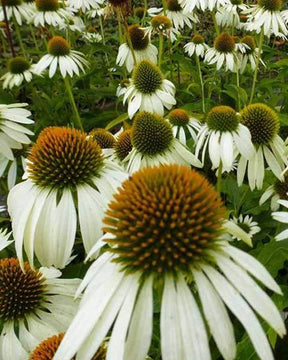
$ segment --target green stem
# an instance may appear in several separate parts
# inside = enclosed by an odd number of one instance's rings
[[[69,98],[74,114],[75,118],[75,122],[74,125],[79,128],[83,131],[84,131],[81,119],[75,102],[71,87],[69,78],[67,75],[64,79],[64,81]]]
[[[237,111],[240,111],[241,107],[240,96],[240,84],[239,67],[239,62],[237,59],[237,62],[236,67],[237,65],[236,74],[236,83],[238,91],[237,98]]]
[[[120,46],[123,42],[122,26],[121,19],[121,15],[120,10],[117,10],[117,16],[118,26],[119,40]]]
[[[31,24],[29,24],[29,27],[32,37],[36,50],[39,51],[39,49],[35,35],[34,30]]]
[[[163,49],[164,42],[164,39],[162,31],[160,31],[159,34],[159,51],[158,62],[158,66],[161,70],[162,59]]]
[[[144,0],[144,12],[143,16],[141,20],[141,25],[143,28],[145,19],[147,13],[148,5],[147,0]]]
[[[203,113],[207,112],[206,111],[205,106],[205,92],[203,78],[199,58],[195,53],[195,57],[198,71],[199,77],[201,87],[201,91],[202,109]]]
[[[217,37],[220,33],[220,32],[219,28],[215,14],[214,10],[213,12],[212,10],[212,18],[213,20],[216,33]]]
[[[106,46],[104,30],[102,16],[99,16],[100,29],[101,33],[102,41],[104,48],[105,58],[107,65],[108,67],[109,65],[109,60],[108,56],[106,52]]]
[[[253,100],[255,92],[256,82],[257,82],[257,78],[259,67],[262,51],[263,44],[264,40],[264,29],[263,26],[260,35],[258,50],[257,58],[256,61],[256,65],[253,80],[252,87],[249,104],[251,104]]]
[[[219,193],[221,193],[222,176],[222,172],[223,166],[222,161],[220,160],[218,171],[217,182],[216,188]]]
[[[22,39],[20,30],[16,19],[14,15],[13,17],[13,20],[17,36],[18,40],[23,56],[26,56],[26,54],[24,46]]]

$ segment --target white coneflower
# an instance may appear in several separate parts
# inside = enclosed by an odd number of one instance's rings
[[[220,6],[224,6],[227,4],[229,4],[229,0],[179,0],[180,5],[181,4],[185,11],[190,12],[194,10],[195,8],[199,9],[203,11],[207,9],[207,8],[211,11],[216,9]]]
[[[69,261],[75,240],[77,223],[79,221],[84,247],[87,252],[102,235],[102,218],[107,203],[111,198],[115,190],[127,176],[121,168],[104,157],[98,144],[90,137],[78,130],[66,128],[48,127],[39,136],[36,143],[32,148],[27,163],[27,180],[15,186],[8,195],[8,210],[11,216],[12,226],[16,247],[17,256],[23,262],[23,245],[31,265],[34,261],[34,252],[42,266],[55,266],[62,269]],[[77,210],[76,212],[75,197],[77,193]]]
[[[251,67],[252,71],[255,71],[259,50],[256,46],[255,40],[253,36],[251,36],[247,35],[241,39],[241,43],[237,44],[236,45],[238,52],[239,64],[240,73],[243,74],[249,62]],[[260,58],[259,60],[262,65],[265,66],[265,65],[264,61]],[[237,45],[245,45],[243,46],[239,46],[237,47]]]
[[[127,163],[127,168],[130,174],[137,171],[141,168],[155,165],[171,163],[181,164],[189,166],[192,165],[198,167],[202,167],[201,162],[177,139],[173,137],[172,127],[165,119],[158,115],[146,112],[142,112],[137,114],[133,121],[133,125],[131,131],[131,141],[133,148],[129,155],[122,161]]]
[[[68,0],[67,2],[67,6],[77,10],[81,10],[84,14],[85,13],[89,10],[94,10],[92,9],[98,10],[105,2],[105,0]]]
[[[251,191],[256,188],[261,189],[263,184],[265,169],[265,163],[267,163],[274,175],[281,180],[283,178],[282,173],[287,162],[286,148],[283,141],[278,134],[280,126],[279,118],[275,112],[265,104],[257,103],[246,106],[241,112],[242,124],[248,128],[252,137],[252,141],[255,151],[253,157],[248,160],[241,155],[238,165],[237,177],[239,187],[242,183],[247,169],[248,180]]]
[[[33,13],[23,2],[23,0],[5,0],[5,4],[8,20],[15,18],[17,23],[22,26],[22,19],[24,18],[25,20],[30,19],[33,14]],[[5,20],[3,8],[1,3],[0,8],[0,21],[4,21]]]
[[[177,359],[211,359],[207,326],[223,358],[228,360],[236,358],[236,343],[232,324],[226,306],[244,327],[248,334],[259,358],[273,360],[273,354],[266,336],[255,313],[259,314],[281,337],[286,333],[285,325],[277,308],[269,297],[251,276],[278,294],[282,291],[262,265],[250,255],[230,245],[226,239],[229,232],[223,225],[225,209],[216,190],[202,175],[184,166],[168,165],[141,170],[124,183],[110,204],[104,222],[107,242],[111,246],[91,266],[78,290],[78,294],[85,290],[78,312],[66,333],[53,360],[69,360],[77,353],[76,359],[90,359],[100,346],[108,331],[112,328],[107,353],[107,360],[124,360],[144,359],[150,347],[153,331],[154,292],[160,295],[160,320],[161,356],[162,360]],[[200,306],[207,321],[204,322]]]
[[[44,27],[46,24],[51,25],[55,27],[61,27],[67,20],[73,16],[73,12],[69,8],[65,8],[61,7],[61,5],[58,0],[35,0],[35,10],[34,15],[32,21],[35,26],[40,26]]]
[[[25,58],[21,57],[14,57],[9,60],[7,65],[8,71],[8,72],[1,77],[0,80],[3,81],[3,89],[9,88],[10,89],[14,87],[15,86],[19,86],[24,82],[22,81],[31,82],[34,71],[34,66],[29,63]]]
[[[123,96],[125,94],[130,83],[130,80],[125,78],[126,79],[121,80],[121,81],[118,86],[116,90],[116,96],[119,97]]]
[[[239,117],[235,110],[227,106],[215,106],[208,114],[206,120],[206,124],[204,124],[198,134],[198,138],[196,142],[196,152],[195,154],[198,158],[202,149],[202,163],[204,163],[206,151],[208,147],[209,157],[212,163],[212,168],[217,169],[221,165],[223,170],[230,172],[232,169],[233,163],[239,152],[245,159],[250,159],[255,155],[250,133],[246,126],[240,124]]]
[[[184,46],[185,53],[186,51],[190,57],[194,56],[194,54],[202,58],[204,57],[205,53],[209,48],[210,47],[206,44],[203,36],[199,34],[195,34],[197,35],[194,35],[191,41]]]
[[[235,72],[237,68],[237,59],[235,51],[235,41],[233,37],[226,33],[222,33],[217,36],[214,42],[214,46],[206,51],[205,57],[204,61],[211,65],[216,64],[216,69],[218,70],[223,67],[224,67],[226,71],[231,70],[229,71]]]
[[[282,10],[283,0],[257,0],[257,5],[252,5],[247,9],[243,11],[243,14],[247,15],[247,19],[245,28],[249,31],[255,31],[259,34],[262,30],[264,34],[269,37],[272,35],[284,37],[288,34],[288,30],[286,24],[285,24],[287,12],[280,11]]]
[[[86,40],[91,43],[98,43],[103,41],[101,40],[103,40],[101,35],[95,31],[94,27],[93,29],[88,29],[88,31],[84,31],[82,34],[82,38]]]
[[[180,33],[174,28],[173,27],[172,20],[171,22],[170,18],[165,15],[156,15],[151,19],[150,24],[150,26],[142,29],[146,32],[144,33],[149,36],[150,39],[152,34],[157,33],[161,36],[166,36],[164,37],[170,38],[171,42],[174,42],[177,38]]]
[[[148,14],[151,16],[158,15],[166,15],[171,21],[175,29],[178,30],[179,28],[182,29],[186,26],[190,28],[192,28],[194,24],[199,22],[197,15],[192,13],[193,12],[185,12],[181,6],[178,0],[167,0],[166,2],[167,8],[165,9],[165,13],[163,12],[163,8],[152,8],[148,10]]]
[[[173,109],[168,115],[168,119],[172,126],[173,133],[174,137],[177,137],[182,143],[186,144],[187,140],[192,137],[193,140],[196,141],[197,134],[200,130],[202,128],[200,122],[196,119],[192,117],[189,117],[188,113],[185,110],[181,109]]]
[[[37,270],[32,269],[27,262],[23,265],[25,272],[21,268],[18,260],[13,258],[0,259],[0,276],[1,280],[0,295],[0,319],[2,324],[0,334],[0,355],[1,359],[28,359],[30,352],[43,340],[53,334],[65,331],[69,325],[75,314],[79,303],[74,298],[74,293],[80,283],[80,279],[57,279],[62,273],[56,269],[41,268]]]
[[[281,211],[277,212],[273,212],[272,215],[273,219],[274,219],[279,222],[283,223],[288,224],[288,212],[286,211]],[[278,241],[284,240],[288,238],[288,228],[277,235],[275,238]],[[278,200],[279,205],[281,205],[287,208],[288,208],[288,201],[286,200]]]
[[[85,25],[83,20],[78,16],[73,16],[66,20],[66,22],[61,25],[59,25],[60,30],[70,30],[74,32],[78,32],[82,34],[83,33],[85,29]]]
[[[68,75],[72,78],[74,74],[79,75],[80,73],[79,69],[84,72],[84,67],[88,67],[89,65],[88,61],[85,58],[84,54],[75,50],[71,50],[70,45],[67,40],[60,36],[54,36],[49,40],[47,48],[48,48],[48,54],[44,55],[35,66],[34,70],[39,74],[45,70],[49,68],[49,77],[52,78],[55,74],[58,67],[63,78],[64,78]]]
[[[13,240],[9,240],[10,235],[11,233],[6,230],[8,229],[0,229],[0,251],[1,251],[7,247],[12,243],[13,243]],[[1,205],[0,207],[0,214],[1,212]],[[6,209],[6,207],[4,207],[4,212]]]
[[[154,64],[148,60],[143,60],[137,64],[132,74],[132,78],[123,99],[123,103],[128,102],[128,114],[131,119],[137,111],[147,111],[156,113],[162,116],[164,115],[164,108],[170,109],[177,103],[174,96],[176,90],[174,84],[168,80],[164,79],[160,69]]]
[[[248,215],[244,216],[241,213],[239,217],[232,216],[231,221],[235,223],[237,225],[244,231],[245,231],[250,238],[252,244],[252,238],[253,236],[261,231],[261,228],[259,227],[257,222],[253,220],[253,217]],[[232,238],[239,240],[241,240],[241,237],[237,236],[232,236]]]
[[[135,24],[128,26],[128,33],[130,38],[132,49],[130,49],[129,43],[125,43],[121,44],[119,48],[117,57],[116,62],[119,66],[125,65],[128,72],[131,72],[134,68],[135,65],[133,56],[135,55],[136,63],[140,62],[142,60],[149,60],[153,63],[157,63],[157,57],[158,51],[157,47],[150,42],[149,35],[145,34],[144,30],[140,28],[140,25]]]
[[[129,129],[122,132],[117,136],[115,145],[114,146],[114,153],[115,157],[119,162],[125,166],[128,163],[123,163],[123,161],[128,155],[131,151],[133,147],[131,141],[131,129]]]
[[[116,143],[116,139],[115,138],[110,132],[102,128],[96,128],[92,130],[91,130],[89,134],[97,143],[101,148],[103,152],[103,155],[107,156],[111,156],[114,152],[114,147]]]
[[[247,9],[249,7],[245,4],[243,4],[243,0],[228,0],[227,3],[217,9],[216,18],[218,24],[222,27],[230,26],[234,27],[238,27],[240,23],[240,19],[239,12],[240,12]]]
[[[288,200],[288,174],[286,171],[283,177],[283,180],[276,179],[275,183],[267,188],[264,192],[259,201],[259,205],[263,205],[267,200],[271,198],[270,206],[272,211],[276,211],[279,209],[279,205],[278,200]]]

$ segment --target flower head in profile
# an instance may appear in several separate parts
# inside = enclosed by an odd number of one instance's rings
[[[150,39],[152,34],[160,34],[167,38],[170,38],[171,42],[174,42],[177,38],[179,34],[179,31],[174,28],[171,20],[168,16],[161,14],[152,14],[150,10],[150,14],[153,16],[148,27],[144,28],[145,34],[149,35]],[[153,7],[152,10],[153,12]]]
[[[32,12],[31,8],[27,7],[24,1],[22,0],[6,0],[5,2],[5,6],[8,20],[13,19],[15,18],[16,22],[20,25],[22,25],[24,19],[25,21],[29,21],[33,15],[33,10]],[[4,21],[5,19],[3,8],[2,4],[0,4],[0,21]]]
[[[62,4],[57,0],[35,0],[35,8],[32,20],[35,26],[40,26],[51,25],[55,27],[62,27],[66,21],[73,16],[73,11],[68,8],[63,8]]]
[[[157,63],[157,58],[158,50],[155,45],[151,44],[148,33],[146,36],[144,31],[138,24],[133,24],[128,27],[128,31],[131,42],[133,49],[130,49],[129,43],[124,43],[120,45],[117,57],[116,62],[119,66],[125,65],[128,72],[131,72],[133,69],[135,64],[134,63],[133,52],[137,63],[143,60],[149,60],[153,63]]]
[[[236,345],[233,327],[227,308],[232,312],[247,332],[259,358],[274,359],[267,337],[255,313],[259,314],[281,337],[286,333],[285,326],[276,306],[253,277],[275,292],[281,293],[280,288],[261,264],[250,255],[230,245],[227,240],[228,228],[225,221],[225,209],[217,192],[203,176],[185,166],[168,165],[143,169],[124,182],[108,208],[104,221],[108,248],[89,269],[77,293],[84,292],[78,312],[66,333],[53,360],[69,360],[76,354],[82,359],[89,359],[97,350],[110,328],[112,327],[106,358],[121,360],[144,359],[149,350],[153,332],[153,288],[160,297],[160,318],[161,356],[162,360],[175,359],[211,359],[207,330],[208,327],[220,352],[224,359],[234,359],[236,355]],[[199,304],[208,323],[206,328]]]
[[[218,70],[224,66],[225,71],[230,71],[235,72],[237,68],[237,59],[235,49],[235,41],[233,37],[227,33],[222,33],[217,36],[214,42],[214,46],[208,49],[205,55],[204,61],[210,65],[216,64],[216,69]]]
[[[38,270],[31,268],[28,263],[24,263],[23,270],[20,266],[18,259],[12,258],[5,258],[0,260],[0,276],[1,280],[0,295],[0,319],[1,323],[0,338],[1,345],[0,350],[0,355],[2,359],[28,359],[29,354],[41,341],[55,333],[65,332],[75,314],[79,302],[74,300],[74,294],[81,280],[77,279],[60,279],[61,272],[52,268],[41,268]]]
[[[259,34],[262,30],[264,34],[269,37],[273,35],[281,37],[285,37],[288,33],[286,23],[288,19],[288,10],[282,12],[283,0],[257,0],[257,4],[251,6],[242,12],[248,17],[245,26],[246,30],[251,31],[255,31]]]
[[[23,259],[23,245],[30,264],[34,263],[34,252],[42,265],[63,268],[69,262],[75,239],[77,223],[79,221],[84,246],[87,253],[102,234],[102,219],[107,202],[111,199],[113,193],[127,176],[122,169],[104,156],[100,147],[95,140],[78,130],[61,127],[48,127],[41,132],[35,144],[31,149],[27,164],[27,180],[15,186],[8,195],[8,210],[11,216],[17,255],[22,263]],[[75,201],[77,195],[77,212]]]
[[[216,13],[216,19],[219,26],[223,27],[223,28],[231,26],[237,28],[242,26],[242,24],[240,24],[240,12],[247,9],[249,7],[245,4],[244,4],[243,0],[227,0],[226,4],[223,4],[223,6],[219,6]]]
[[[0,80],[4,81],[3,82],[3,89],[9,88],[10,89],[14,87],[15,86],[20,86],[24,81],[29,82],[33,79],[32,78],[34,71],[34,66],[29,63],[25,58],[21,57],[14,57],[9,60],[7,64],[8,72],[2,76]]]
[[[92,10],[96,10],[101,9],[101,8],[105,2],[104,0],[68,0],[67,2],[67,6],[72,8],[73,9],[80,10],[84,13],[87,13],[87,11]]]
[[[65,78],[68,74],[71,78],[75,74],[79,76],[80,72],[79,69],[84,72],[84,67],[88,67],[90,65],[82,53],[71,49],[70,45],[67,40],[60,36],[53,36],[49,41],[47,46],[48,54],[44,55],[35,66],[35,72],[40,73],[49,68],[49,77],[52,78],[55,74],[58,67],[63,78]]]
[[[248,215],[244,216],[241,213],[239,217],[233,216],[231,219],[231,221],[238,225],[242,230],[246,232],[251,239],[251,243],[252,242],[252,238],[253,236],[261,231],[261,228],[259,227],[257,222],[253,220],[253,217]],[[232,238],[234,238],[238,240],[241,240],[241,237],[237,236],[232,236]]]
[[[259,205],[263,205],[268,199],[271,199],[270,206],[272,211],[276,211],[278,210],[280,205],[278,201],[279,200],[283,200],[288,201],[288,173],[286,172],[285,172],[282,180],[276,179],[276,180],[273,185],[269,186],[264,192],[259,201]]]
[[[204,163],[205,156],[207,148],[208,148],[209,157],[212,163],[213,169],[217,169],[221,165],[225,171],[230,172],[232,169],[234,160],[235,160],[239,153],[246,159],[250,159],[254,153],[254,149],[251,140],[251,136],[247,127],[240,123],[240,119],[239,116],[233,108],[226,106],[215,106],[208,114],[206,120],[206,124],[204,124],[198,134],[198,138],[196,142],[196,155],[198,158],[202,149],[202,162]]]
[[[240,43],[237,49],[238,51],[239,65],[240,73],[244,73],[246,69],[248,64],[250,63],[251,69],[253,71],[255,70],[258,56],[259,52],[259,49],[257,48],[255,40],[253,36],[247,35],[242,38]],[[262,65],[265,66],[265,64],[261,58],[259,60]],[[237,48],[237,43],[236,46]]]
[[[120,133],[117,137],[116,142],[114,146],[114,152],[116,159],[122,163],[124,166],[123,160],[128,156],[131,151],[133,147],[131,141],[131,128]]]
[[[172,126],[173,133],[174,137],[178,138],[182,143],[186,144],[187,140],[192,137],[193,140],[196,141],[197,134],[201,128],[201,126],[200,122],[196,119],[192,117],[190,117],[186,111],[182,109],[173,109],[168,115],[168,119]]]
[[[145,112],[139,112],[134,119],[131,131],[131,141],[133,148],[129,155],[122,161],[127,163],[127,168],[130,174],[137,171],[141,168],[154,165],[172,163],[181,164],[189,166],[202,167],[201,163],[178,139],[173,136],[172,126],[162,117],[156,114]]]
[[[205,40],[203,36],[199,34],[195,34],[192,38],[191,42],[187,43],[184,47],[185,52],[191,57],[195,55],[195,54],[199,57],[203,58],[205,54],[205,53],[209,48],[209,47],[205,42]]]
[[[224,6],[230,3],[230,1],[228,0],[179,0],[179,2],[184,9],[184,11],[191,12],[195,9],[199,9],[203,11],[207,9],[211,11],[216,9],[220,6]]]
[[[164,108],[171,109],[176,103],[175,96],[175,87],[173,83],[163,78],[163,75],[159,68],[149,60],[143,60],[137,64],[132,74],[132,78],[123,99],[124,104],[128,101],[128,114],[131,119],[137,111],[148,111],[164,116]]]
[[[275,111],[265,104],[256,103],[246,106],[241,112],[241,123],[249,129],[252,141],[255,151],[253,156],[249,159],[245,158],[242,155],[239,160],[237,175],[239,185],[243,183],[244,177],[247,169],[248,180],[251,191],[256,188],[261,189],[262,187],[265,173],[266,163],[277,178],[281,180],[284,178],[282,173],[287,163],[286,148],[283,141],[278,134],[280,126],[279,118]]]

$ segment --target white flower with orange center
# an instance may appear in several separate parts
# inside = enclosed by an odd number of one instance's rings
[[[73,12],[72,9],[64,8],[62,4],[57,0],[35,0],[35,9],[33,17],[31,21],[33,22],[35,26],[40,26],[51,25],[55,27],[61,27],[67,20],[73,16]]]
[[[40,74],[45,70],[49,68],[49,77],[51,78],[56,74],[58,67],[63,78],[65,78],[68,74],[71,78],[75,74],[79,76],[80,70],[85,72],[84,67],[88,67],[89,65],[88,61],[85,58],[84,54],[78,51],[72,50],[67,40],[60,36],[53,36],[49,41],[47,46],[48,54],[44,55],[35,66],[35,73]]]
[[[133,49],[130,48],[129,43],[124,43],[120,45],[117,57],[116,62],[119,66],[125,65],[129,73],[134,69],[135,64],[134,63],[133,52],[137,63],[143,60],[149,60],[153,63],[157,63],[157,57],[158,51],[157,47],[150,42],[149,35],[145,34],[144,30],[140,28],[140,25],[134,24],[128,27],[128,31],[131,42]]]
[[[96,10],[100,9],[103,5],[105,2],[105,0],[68,0],[67,2],[67,6],[77,10],[81,10],[83,13],[87,13],[87,11],[95,9]]]
[[[41,268],[38,270],[32,269],[27,262],[21,267],[18,259],[12,258],[0,259],[0,277],[1,281],[0,292],[0,319],[1,323],[0,338],[0,358],[4,360],[9,359],[21,360],[28,359],[30,353],[41,341],[55,333],[66,331],[77,310],[78,302],[74,298],[74,294],[80,283],[80,279],[60,279],[61,272],[52,268]]]
[[[17,24],[22,25],[22,21],[24,18],[27,22],[28,21],[32,18],[30,17],[33,16],[34,12],[31,8],[27,7],[23,0],[7,0],[5,1],[7,16],[8,20],[12,20],[15,19],[17,23]],[[5,20],[3,8],[1,3],[0,8],[0,21],[4,21]]]
[[[184,9],[185,11],[190,12],[194,10],[195,8],[204,11],[207,9],[211,11],[216,9],[220,6],[224,6],[227,4],[229,4],[229,0],[179,0],[179,2]]]
[[[191,41],[192,42],[187,43],[184,47],[185,52],[191,57],[195,54],[199,57],[203,58],[206,52],[209,48],[209,46],[205,43],[203,35],[197,34],[195,35],[194,35]]]
[[[78,312],[67,331],[53,360],[69,360],[77,353],[77,359],[90,359],[100,346],[108,331],[112,329],[107,351],[107,360],[124,360],[144,359],[149,350],[153,332],[154,296],[160,303],[161,358],[165,360],[174,359],[211,359],[209,344],[208,328],[224,360],[236,358],[236,344],[233,326],[227,308],[235,316],[247,332],[259,358],[273,360],[273,355],[269,342],[256,314],[263,318],[280,336],[285,336],[286,329],[278,309],[257,281],[281,295],[281,290],[272,277],[255,258],[228,244],[230,223],[225,220],[225,209],[217,192],[201,174],[185,166],[165,165],[141,170],[124,183],[110,204],[104,220],[107,244],[106,251],[95,261],[88,271],[76,294],[84,293]]]
[[[8,72],[3,75],[0,79],[1,80],[3,81],[3,89],[7,88],[11,89],[16,86],[20,86],[23,82],[30,82],[32,79],[34,72],[34,66],[29,63],[25,58],[21,57],[14,57],[9,60],[7,64]]]
[[[30,264],[34,264],[34,252],[42,266],[54,266],[62,269],[69,262],[75,239],[78,219],[85,249],[88,252],[97,240],[103,235],[102,228],[102,219],[107,203],[111,198],[116,189],[127,176],[120,167],[105,158],[100,147],[93,138],[78,130],[58,127],[49,127],[42,131],[31,150],[27,163],[27,180],[15,186],[8,195],[8,210],[11,217],[17,255],[22,263],[23,259],[23,245]]]
[[[239,69],[241,74],[245,72],[246,68],[249,63],[252,70],[253,71],[255,71],[256,67],[257,60],[259,55],[259,48],[256,47],[256,43],[254,37],[252,36],[246,35],[248,36],[244,36],[241,40],[241,43],[237,44],[236,44],[238,55],[237,54],[239,61]],[[261,65],[265,66],[265,64],[261,58],[261,56],[259,60]]]
[[[137,64],[132,74],[132,78],[123,99],[124,104],[128,101],[128,114],[131,119],[137,111],[146,111],[158,114],[162,116],[164,115],[164,108],[170,109],[176,104],[175,93],[176,89],[173,83],[163,78],[163,75],[159,68],[149,60],[143,60]]]

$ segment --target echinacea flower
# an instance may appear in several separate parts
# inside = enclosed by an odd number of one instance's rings
[[[74,74],[79,75],[80,72],[79,69],[84,72],[84,67],[90,66],[82,53],[71,49],[70,45],[67,40],[60,36],[53,36],[49,41],[47,46],[48,54],[44,55],[35,66],[35,71],[39,74],[45,70],[49,68],[49,77],[52,78],[55,74],[58,67],[63,78],[67,76],[73,77]]]
[[[184,9],[185,11],[190,12],[194,10],[195,8],[199,9],[203,11],[207,9],[211,11],[216,9],[220,6],[224,6],[227,4],[229,4],[229,0],[179,0],[179,2]]]
[[[8,71],[8,72],[3,75],[0,79],[3,83],[3,89],[9,88],[10,89],[14,87],[15,86],[19,86],[24,82],[22,81],[31,82],[34,71],[34,66],[29,63],[25,58],[21,57],[14,57],[9,60],[7,65]]]
[[[20,266],[18,259],[12,258],[0,259],[0,276],[1,280],[0,295],[0,319],[2,324],[0,334],[0,355],[2,360],[15,359],[24,360],[28,359],[29,353],[44,339],[56,333],[62,332],[66,330],[74,316],[79,302],[74,300],[74,293],[79,285],[80,279],[59,279],[61,272],[52,268],[41,268],[37,270],[32,269],[27,262],[23,266],[25,273]]]
[[[55,27],[61,27],[65,23],[67,19],[71,18],[74,13],[67,8],[63,8],[58,0],[35,0],[35,10],[34,15],[32,20],[35,26],[40,26],[44,27],[46,25],[51,25]]]
[[[225,210],[219,194],[203,176],[185,166],[167,165],[141,170],[124,183],[110,204],[104,220],[106,235],[106,241],[109,245],[106,250],[91,266],[77,292],[84,292],[78,312],[67,331],[53,360],[69,360],[77,353],[76,359],[90,359],[97,350],[111,327],[112,331],[107,350],[107,360],[127,360],[144,359],[149,350],[153,332],[154,291],[159,294],[160,316],[161,358],[165,360],[172,359],[211,359],[209,345],[208,328],[224,360],[236,358],[236,345],[233,327],[226,306],[246,330],[259,358],[273,360],[273,355],[268,340],[255,313],[259,315],[281,336],[285,335],[286,330],[279,311],[270,298],[252,277],[280,295],[282,291],[261,263],[248,254],[230,245],[226,239],[229,233],[223,226]],[[204,324],[203,315],[208,322]]]
[[[31,12],[31,9],[27,8],[23,2],[23,0],[6,0],[5,2],[5,6],[8,20],[12,19],[13,21],[13,17],[16,20],[17,24],[22,25],[22,19],[28,20],[32,16],[33,12]],[[0,21],[4,21],[5,20],[3,8],[2,3],[0,6]]]
[[[175,87],[173,83],[163,78],[163,75],[159,68],[149,60],[143,60],[137,64],[132,74],[132,78],[123,99],[124,104],[128,101],[128,114],[131,119],[137,111],[146,111],[156,113],[162,116],[164,115],[164,108],[171,109],[176,103],[175,96]]]
[[[9,240],[11,233],[6,230],[8,229],[0,229],[0,251],[1,251],[7,247],[12,243],[13,243],[13,240]],[[6,208],[3,209],[6,210]],[[1,213],[1,208],[0,211]]]
[[[235,72],[237,68],[237,59],[235,51],[235,41],[233,37],[226,33],[222,33],[217,36],[214,42],[214,46],[208,49],[206,52],[204,61],[210,65],[216,64],[216,69],[218,70],[224,66],[225,71],[230,71]]]
[[[153,16],[150,22],[150,26],[144,28],[142,29],[146,32],[144,33],[150,36],[148,37],[151,38],[151,35],[155,33],[165,37],[170,38],[171,42],[174,42],[179,34],[179,33],[173,26],[172,22],[168,16],[159,14],[160,15],[157,15]]]
[[[205,54],[205,53],[209,48],[210,47],[206,44],[203,36],[199,34],[195,34],[192,39],[191,42],[187,43],[184,47],[185,52],[191,57],[195,54],[200,57],[203,58]]]
[[[23,245],[30,264],[34,264],[34,252],[42,266],[54,266],[58,268],[64,268],[69,261],[75,240],[77,221],[79,221],[84,247],[87,252],[102,235],[102,219],[106,205],[119,185],[127,176],[121,168],[104,157],[98,144],[90,137],[78,130],[58,127],[48,127],[42,131],[30,152],[27,163],[27,180],[15,186],[8,195],[8,210],[11,216],[12,226],[16,247],[17,256],[23,263]],[[77,193],[77,212],[75,203]]]
[[[279,200],[288,200],[288,174],[286,171],[285,173],[282,180],[276,179],[275,183],[267,188],[262,195],[259,201],[259,205],[263,205],[267,200],[271,198],[270,206],[272,211],[276,211],[278,210],[280,205],[278,201]]]
[[[133,147],[131,141],[131,128],[127,130],[123,131],[117,136],[115,145],[114,146],[114,157],[115,161],[118,161],[125,169],[127,164],[128,163],[123,163],[123,161],[128,155],[131,151]]]
[[[144,167],[162,164],[182,164],[188,166],[192,165],[196,167],[202,167],[201,163],[178,139],[173,136],[172,126],[159,115],[146,112],[140,112],[135,116],[131,132],[131,142],[133,147],[130,153],[122,162],[127,162],[127,170],[132,173]]]
[[[256,45],[254,37],[252,36],[247,35],[241,39],[241,43],[239,43],[246,46],[242,47],[239,47],[238,55],[239,61],[239,65],[240,73],[243,74],[249,62],[252,69],[250,70],[255,71],[256,67],[257,59],[259,55],[259,48],[256,47]],[[260,64],[264,65],[265,67],[265,64],[261,58],[259,60]]]
[[[136,59],[136,64],[142,60],[149,60],[153,63],[157,63],[157,58],[158,50],[155,45],[151,44],[148,33],[146,36],[144,30],[140,28],[140,25],[134,24],[128,27],[128,31],[131,42],[133,49],[130,49],[129,43],[124,43],[120,45],[117,57],[116,62],[119,66],[125,65],[128,72],[132,71],[135,65],[134,63],[133,52]]]
[[[248,215],[242,216],[244,215],[240,214],[239,217],[233,216],[231,219],[231,221],[235,223],[237,225],[244,231],[245,231],[250,238],[252,243],[252,238],[253,236],[261,231],[261,228],[259,227],[257,222],[253,220],[253,217]],[[238,240],[241,240],[241,238],[237,236],[232,236],[232,238],[234,238]]]
[[[188,113],[185,110],[181,109],[173,109],[168,115],[168,119],[172,126],[173,133],[174,137],[178,138],[182,143],[186,144],[187,141],[190,136],[195,142],[196,140],[197,134],[200,130],[202,128],[200,122],[196,119],[192,117],[189,117]]]
[[[243,183],[244,177],[247,169],[248,180],[251,190],[262,188],[265,172],[266,162],[271,170],[278,179],[282,180],[283,176],[282,173],[287,163],[286,147],[282,139],[278,134],[280,126],[280,122],[277,114],[267,105],[259,103],[255,103],[247,106],[241,111],[241,123],[249,129],[253,145],[255,149],[254,155],[249,159],[245,158],[241,155],[238,165],[237,178],[239,187]]]
[[[68,0],[67,3],[68,7],[70,7],[77,10],[81,10],[84,13],[88,11],[89,10],[102,8],[100,7],[104,4],[105,0]]]
[[[216,14],[216,20],[219,25],[219,26],[223,27],[230,26],[234,27],[238,27],[240,23],[240,17],[239,13],[242,11],[247,9],[248,7],[247,5],[243,3],[243,0],[229,0],[222,6],[218,7]]]
[[[288,224],[288,212],[286,211],[279,211],[277,212],[273,212],[272,215],[273,219],[279,222],[283,223]],[[288,228],[277,235],[275,238],[278,241],[284,240],[288,238]],[[278,200],[278,203],[286,208],[288,208],[288,201],[286,200]]]
[[[254,150],[250,133],[247,127],[240,123],[239,115],[237,114],[235,110],[227,106],[216,106],[207,114],[206,122],[202,127],[198,134],[198,138],[196,142],[196,150],[195,154],[198,158],[202,149],[202,163],[204,163],[205,155],[208,147],[209,157],[212,163],[213,169],[216,169],[223,165],[222,171],[223,170],[230,172],[234,161],[239,153],[241,154],[244,159],[250,159],[254,154]]]
[[[281,11],[283,4],[283,0],[257,0],[257,4],[251,6],[242,12],[247,16],[247,20],[245,26],[246,30],[251,31],[255,31],[259,34],[262,30],[264,34],[269,37],[272,35],[284,37],[288,34],[288,30],[286,24],[285,24],[288,11]]]

